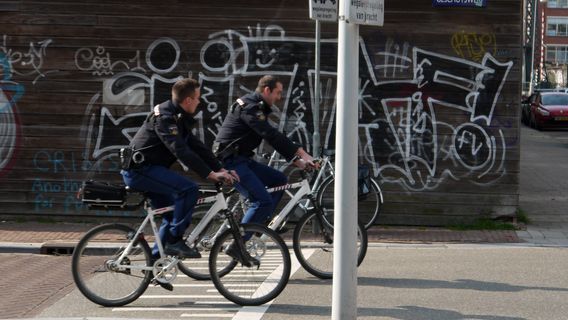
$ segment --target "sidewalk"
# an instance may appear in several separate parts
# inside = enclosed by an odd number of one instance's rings
[[[62,254],[70,253],[70,249],[82,236],[86,232],[97,224],[63,223],[45,223],[29,222],[25,223],[7,222],[0,222],[0,253],[38,253],[49,254],[58,253]],[[406,243],[512,243],[524,242],[517,235],[515,231],[507,230],[485,230],[455,231],[443,228],[391,227],[372,227],[368,232],[369,242]],[[283,235],[285,240],[292,240],[292,230]]]

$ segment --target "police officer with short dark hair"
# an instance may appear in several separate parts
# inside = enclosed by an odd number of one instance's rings
[[[284,191],[268,193],[266,188],[287,184],[287,178],[282,172],[257,162],[252,159],[255,150],[264,139],[277,151],[299,168],[315,167],[312,157],[275,128],[268,121],[268,116],[271,112],[271,106],[281,99],[283,88],[282,82],[273,76],[264,76],[259,81],[255,92],[239,98],[231,107],[220,129],[213,147],[213,151],[223,162],[226,168],[236,171],[241,180],[235,186],[247,198],[251,204],[244,217],[242,222],[264,223],[270,218]]]
[[[194,120],[191,115],[195,112],[199,103],[200,93],[199,83],[193,79],[181,79],[174,84],[172,90],[172,99],[154,107],[130,143],[133,150],[132,159],[134,163],[130,169],[121,171],[125,183],[134,189],[146,192],[154,208],[158,208],[175,205],[174,213],[164,215],[159,233],[166,254],[187,258],[199,258],[200,254],[195,248],[191,248],[186,245],[182,237],[190,223],[193,210],[199,194],[199,186],[191,180],[169,169],[172,164],[177,161],[185,168],[190,168],[201,177],[216,182],[232,183],[238,180],[238,176],[233,172],[226,171],[208,147],[190,132]],[[159,255],[157,246],[154,246],[153,253],[154,259]]]

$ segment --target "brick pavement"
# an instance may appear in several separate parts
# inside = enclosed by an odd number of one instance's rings
[[[57,256],[21,254],[0,254],[0,274],[5,275],[0,283],[0,318],[30,318],[36,315],[74,289],[74,285],[71,274],[71,256]]]

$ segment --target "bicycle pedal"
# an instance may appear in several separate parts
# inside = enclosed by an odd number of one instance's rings
[[[169,291],[173,291],[173,285],[170,283],[163,283],[159,281],[155,280],[153,280],[152,284],[156,286],[157,285],[158,285],[165,289]]]

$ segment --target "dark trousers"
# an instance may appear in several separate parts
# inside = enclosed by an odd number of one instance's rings
[[[121,171],[125,184],[134,189],[145,192],[151,201],[151,205],[154,209],[168,206],[175,205],[174,212],[165,214],[162,218],[162,222],[159,231],[159,237],[163,244],[176,242],[182,238],[191,221],[192,213],[199,194],[199,188],[198,184],[183,176],[165,167],[156,165],[147,165],[140,168],[127,171]],[[156,244],[151,252],[155,256],[160,255]]]
[[[282,172],[248,158],[240,156],[236,156],[225,160],[224,162],[226,170],[235,170],[238,174],[240,178],[240,182],[235,185],[237,189],[242,195],[248,199],[251,205],[245,214],[242,223],[254,223],[265,224],[271,217],[276,207],[282,196],[284,191],[280,191],[268,193],[266,189],[267,188],[283,185],[287,183],[287,178]]]

